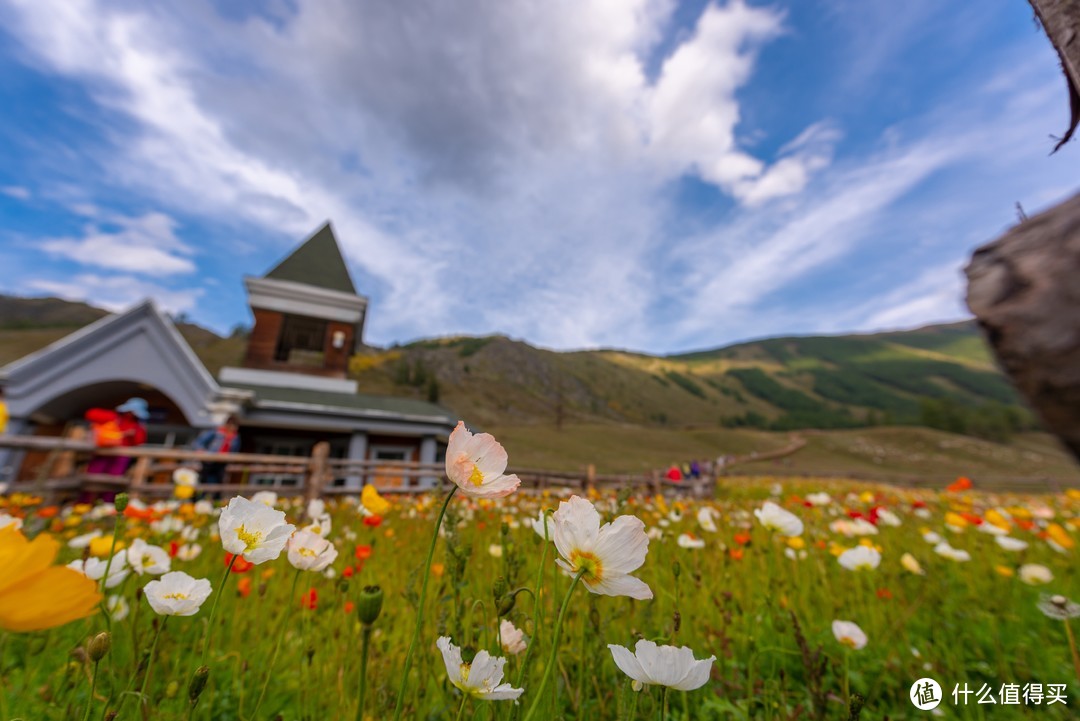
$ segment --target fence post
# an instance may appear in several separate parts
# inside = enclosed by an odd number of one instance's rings
[[[136,461],[133,466],[129,483],[129,491],[133,497],[140,497],[140,492],[146,484],[148,474],[151,461],[150,456],[140,456]]]
[[[328,442],[323,441],[315,444],[313,448],[307,474],[304,480],[304,493],[305,501],[309,502],[313,499],[320,496],[328,474],[328,461],[330,447]]]

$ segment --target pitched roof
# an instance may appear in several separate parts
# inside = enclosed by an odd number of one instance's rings
[[[438,405],[416,399],[388,396],[346,393],[246,384],[230,383],[228,387],[251,391],[255,394],[255,405],[316,406],[339,415],[356,416],[399,417],[404,419],[453,424],[451,411]]]
[[[266,274],[264,278],[288,281],[356,295],[356,290],[331,225],[328,221],[290,254]]]

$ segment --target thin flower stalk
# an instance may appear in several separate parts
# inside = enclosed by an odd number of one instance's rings
[[[563,600],[553,633],[552,640],[552,650],[539,687],[537,688],[535,697],[529,711],[525,717],[525,721],[530,721],[535,715],[540,705],[543,693],[550,680],[557,662],[557,656],[561,629],[572,594],[579,582],[588,570],[582,568],[574,575],[573,580]]]

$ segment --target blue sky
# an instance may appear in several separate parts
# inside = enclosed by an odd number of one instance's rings
[[[962,268],[972,250],[1014,224],[1019,201],[1030,214],[1076,192],[1077,144],[1048,156],[1068,120],[1065,89],[1051,49],[1022,0],[746,2],[639,0],[388,2],[313,1],[143,3],[118,0],[0,0],[0,291],[25,295],[53,294],[119,309],[146,297],[220,331],[250,321],[240,278],[263,273],[326,219],[333,220],[359,289],[372,299],[366,338],[377,345],[438,335],[503,333],[559,350],[603,346],[669,353],[769,335],[897,328],[964,317]]]

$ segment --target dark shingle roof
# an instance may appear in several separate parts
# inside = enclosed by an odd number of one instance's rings
[[[288,281],[356,295],[356,290],[330,223],[327,222],[289,255],[264,276],[269,279]]]
[[[451,423],[454,417],[449,410],[435,404],[415,399],[388,396],[342,393],[292,388],[229,383],[229,387],[252,391],[255,395],[256,404],[263,402],[271,402],[322,406],[333,409],[342,415],[377,416],[393,415],[419,417],[432,421]]]

